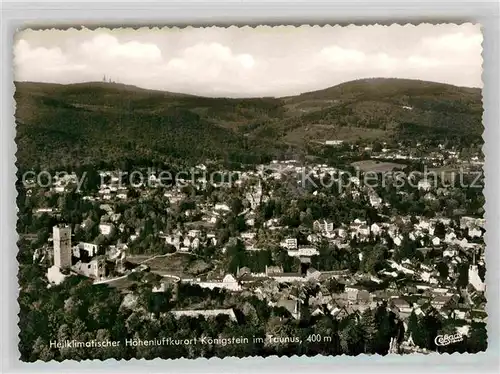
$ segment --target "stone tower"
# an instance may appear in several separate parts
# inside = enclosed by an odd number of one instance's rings
[[[71,267],[72,250],[71,243],[71,230],[70,226],[66,225],[58,225],[53,227],[53,234],[54,256],[54,266],[60,269],[67,269]]]

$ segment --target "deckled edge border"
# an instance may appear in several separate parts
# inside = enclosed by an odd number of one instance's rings
[[[151,29],[155,30],[170,29],[178,30],[185,29],[205,29],[222,28],[226,29],[239,28],[247,29],[256,28],[287,28],[292,27],[297,28],[301,27],[320,28],[326,27],[333,28],[358,27],[389,27],[393,26],[404,27],[418,27],[422,25],[453,25],[457,27],[468,24],[480,27],[482,36],[482,63],[483,71],[482,75],[483,85],[482,94],[483,114],[482,118],[483,124],[483,153],[485,157],[485,187],[483,191],[485,195],[485,204],[486,232],[485,237],[486,251],[486,284],[492,283],[492,272],[488,272],[489,252],[488,248],[494,243],[487,244],[491,241],[488,233],[493,229],[489,223],[489,219],[493,214],[488,209],[488,190],[487,181],[489,180],[487,163],[488,157],[487,146],[488,132],[485,123],[487,111],[485,101],[485,92],[484,83],[485,69],[484,49],[485,39],[484,26],[478,22],[471,22],[465,21],[461,23],[449,22],[421,22],[417,24],[410,22],[404,23],[392,22],[376,23],[355,22],[331,24],[319,24],[281,25],[244,25],[238,26],[234,25],[226,26],[193,26],[189,25],[179,26],[151,26],[134,25],[119,27],[114,25],[104,26],[95,25],[75,27],[70,25],[63,25],[50,27],[43,25],[18,27],[11,37],[14,42],[18,32],[28,30],[46,31],[51,30],[70,30],[87,29],[96,31],[113,29],[121,31],[130,30]],[[112,358],[104,360],[96,359],[88,359],[79,361],[73,360],[66,360],[62,361],[52,360],[47,362],[40,360],[33,362],[26,362],[27,365],[36,364],[51,364],[55,362],[60,364],[69,363],[96,362],[120,362],[125,361],[152,362],[156,361],[163,362],[176,361],[180,362],[206,360],[214,361],[221,360],[239,360],[239,357],[228,356],[222,358],[218,357],[189,359],[182,358],[178,359],[164,359],[160,358],[148,359],[140,359],[134,358],[127,360],[123,359],[117,360]],[[314,355],[296,355],[248,356],[244,357],[256,357],[262,359],[305,357],[309,358],[316,357],[334,358],[344,357],[354,361],[359,356],[377,357],[381,358],[388,357],[377,354],[362,354],[355,356],[343,354],[334,356]],[[12,90],[10,98],[13,110],[14,132],[16,127],[15,120],[16,103],[14,98],[15,90],[14,80],[11,79],[10,86]],[[17,290],[16,299],[17,316],[16,329],[16,336],[19,340],[19,306],[18,302],[19,290]],[[441,356],[445,353],[431,353],[427,355],[418,354],[404,355],[397,355],[404,357]],[[15,152],[14,151],[15,175],[17,174],[17,153],[16,132],[13,140]],[[445,355],[473,356],[481,355],[486,352],[472,353],[465,353],[453,352]],[[490,304],[487,300],[487,315],[491,315]],[[18,271],[17,255],[19,247],[16,253],[16,283]],[[12,65],[13,57],[13,48],[12,47],[9,54]],[[14,78],[14,69],[11,65],[11,77]],[[16,246],[19,239],[17,232],[15,232]],[[488,333],[488,350],[490,347],[490,337]],[[485,293],[488,301],[488,286]],[[488,332],[490,318],[488,318],[487,330]],[[17,202],[15,201],[16,210],[17,212]],[[16,346],[20,343],[18,339]],[[15,195],[17,201],[17,191]],[[16,213],[16,223],[18,218]]]

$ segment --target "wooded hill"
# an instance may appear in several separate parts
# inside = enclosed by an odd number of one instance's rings
[[[347,141],[401,139],[435,139],[478,144],[482,142],[482,103],[480,90],[424,81],[379,78],[352,81],[329,88],[290,97],[241,99],[212,98],[143,89],[122,84],[95,82],[65,85],[27,82],[16,82],[17,159],[20,167],[53,167],[87,165],[105,162],[116,163],[126,159],[142,162],[182,162],[189,163],[210,160],[244,163],[263,162],[291,150],[300,152],[307,143],[338,139]]]

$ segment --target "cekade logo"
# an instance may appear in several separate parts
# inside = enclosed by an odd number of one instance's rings
[[[446,346],[450,344],[459,342],[463,341],[463,336],[460,334],[457,334],[453,335],[438,335],[434,340],[436,346]]]

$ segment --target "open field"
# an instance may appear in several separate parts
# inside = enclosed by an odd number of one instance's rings
[[[388,162],[384,162],[373,160],[365,160],[361,161],[353,162],[351,165],[359,169],[364,172],[370,172],[368,171],[379,173],[389,172],[395,169],[403,169],[407,165],[396,163]]]
[[[192,261],[194,255],[187,253],[173,253],[171,254],[155,256],[139,255],[128,257],[128,261],[135,264],[142,264],[147,265],[150,269],[150,271],[162,276],[171,275],[181,277],[191,277],[193,274],[189,271],[200,267],[191,265],[195,264]]]

